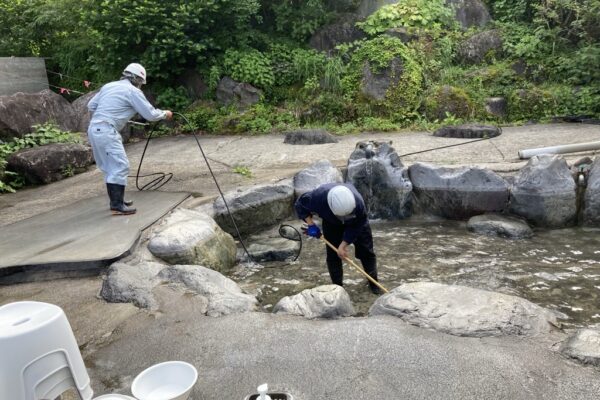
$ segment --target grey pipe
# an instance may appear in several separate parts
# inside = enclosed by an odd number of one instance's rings
[[[529,149],[521,150],[518,153],[520,159],[528,159],[534,156],[545,154],[561,154],[578,152],[594,150],[600,150],[600,142],[588,142],[590,143],[585,143],[566,145],[555,146],[549,147]]]

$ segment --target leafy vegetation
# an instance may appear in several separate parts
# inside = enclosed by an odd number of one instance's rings
[[[33,126],[34,132],[25,135],[21,138],[16,138],[12,141],[4,143],[0,143],[0,192],[13,192],[24,184],[24,180],[15,173],[5,170],[9,156],[14,153],[20,150],[37,146],[55,143],[79,143],[81,140],[79,135],[74,133],[61,131],[57,126],[51,123],[47,123]]]
[[[150,90],[161,107],[184,111],[195,129],[213,133],[239,133],[260,134],[304,126],[322,126],[338,133],[409,128],[431,129],[439,124],[472,121],[510,123],[545,120],[557,115],[600,115],[600,0],[495,0],[486,2],[494,20],[485,27],[462,28],[445,0],[403,0],[383,7],[356,25],[367,37],[324,52],[311,48],[310,39],[328,24],[348,20],[347,13],[356,10],[359,0],[123,0],[105,1],[83,0],[0,0],[0,56],[44,56],[50,69],[77,78],[67,84],[74,89],[83,90],[82,79],[99,83],[116,78],[125,64],[136,61],[148,67]],[[245,109],[219,106],[215,101],[219,81],[225,76],[261,89],[261,102]],[[503,46],[486,52],[479,64],[462,63],[461,56],[465,41],[480,32],[497,30]],[[209,88],[202,99],[191,98],[181,82],[183,72],[195,71]],[[484,106],[489,97],[504,97],[509,104],[505,117],[491,116]],[[389,80],[383,96],[371,96],[369,88]],[[331,29],[346,32],[349,25]]]

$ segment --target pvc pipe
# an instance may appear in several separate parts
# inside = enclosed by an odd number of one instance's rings
[[[520,150],[518,153],[520,159],[528,159],[534,156],[545,154],[561,154],[578,152],[594,150],[600,150],[600,142],[591,142],[587,143],[584,143],[568,145],[555,146],[549,147]]]

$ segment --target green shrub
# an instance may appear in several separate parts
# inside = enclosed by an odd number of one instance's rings
[[[518,89],[512,92],[508,100],[509,110],[509,116],[512,121],[517,121],[540,120],[551,116],[554,112],[554,98],[550,92],[536,87],[529,89]]]
[[[453,11],[444,0],[405,0],[393,4],[385,5],[372,14],[363,22],[356,24],[369,35],[376,35],[384,32],[392,28],[403,27],[410,29],[417,29],[438,32],[444,27],[449,28],[455,26]]]
[[[176,88],[169,87],[163,90],[157,97],[157,103],[159,107],[163,109],[167,109],[175,111],[182,111],[188,108],[192,101],[189,97],[185,88],[180,86]]]
[[[365,117],[360,119],[360,126],[363,131],[376,132],[380,132],[397,131],[400,127],[398,124],[388,119],[375,117]]]
[[[435,88],[425,101],[425,108],[427,117],[433,120],[442,120],[446,118],[450,115],[458,118],[467,119],[472,115],[473,109],[473,104],[471,98],[463,89],[447,85]]]
[[[224,73],[237,81],[249,83],[259,88],[267,90],[271,88],[275,82],[275,76],[270,60],[267,55],[255,49],[241,50],[230,49],[225,52],[223,63]]]
[[[394,59],[399,59],[402,63],[402,75],[398,77],[391,77],[398,82],[389,88],[383,101],[368,101],[379,108],[387,115],[410,113],[419,107],[423,83],[422,68],[416,60],[415,51],[396,38],[385,36],[381,36],[374,39],[362,41],[352,55],[346,74],[342,80],[342,84],[347,96],[355,101],[359,101],[361,97],[360,92],[364,67],[368,63],[373,74],[377,74],[389,67]]]

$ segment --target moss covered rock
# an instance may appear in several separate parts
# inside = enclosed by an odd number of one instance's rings
[[[425,104],[427,118],[434,119],[443,120],[449,115],[459,118],[467,119],[472,114],[473,110],[473,103],[466,91],[460,88],[446,85],[434,89],[433,94],[427,97]]]

